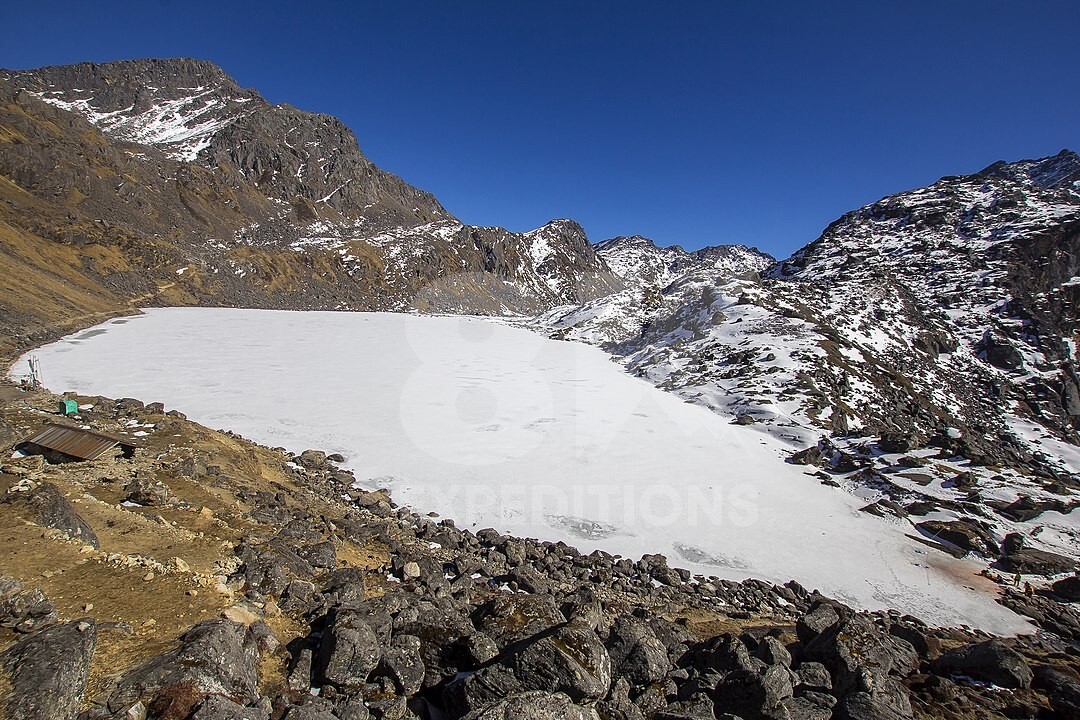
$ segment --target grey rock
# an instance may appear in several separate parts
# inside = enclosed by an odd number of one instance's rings
[[[638,685],[647,685],[660,680],[667,675],[671,667],[666,647],[655,635],[649,626],[637,619],[629,616],[621,616],[616,619],[611,631],[609,642],[609,651],[616,676],[625,677],[632,683]]]
[[[775,637],[771,636],[765,636],[759,643],[754,654],[757,658],[769,665],[780,664],[790,668],[792,662],[792,657],[790,652],[785,645]]]
[[[345,690],[359,690],[366,683],[369,675],[378,665],[382,655],[379,639],[360,613],[348,609],[331,612],[322,640],[318,656],[315,675],[322,680]]]
[[[245,625],[226,620],[211,620],[196,624],[182,636],[179,647],[153,658],[124,676],[108,698],[108,708],[113,711],[125,710],[141,700],[146,703],[161,689],[176,685],[190,685],[203,692],[222,694],[244,703],[251,703],[257,700],[257,671],[258,655],[257,642]]]
[[[449,711],[459,716],[479,709],[508,696],[523,692],[524,688],[511,669],[501,665],[490,665],[475,672],[459,675],[446,685],[443,694],[444,702]]]
[[[96,638],[96,628],[93,620],[85,619],[43,629],[17,641],[0,655],[0,664],[10,688],[4,715],[9,720],[72,720],[78,712],[85,695]]]
[[[819,603],[809,612],[800,617],[796,625],[796,630],[799,641],[805,644],[810,642],[819,635],[837,625],[840,621],[840,617],[834,608],[826,603]]]
[[[18,590],[0,599],[0,627],[10,628],[21,633],[28,633],[48,626],[57,622],[58,616],[56,608],[40,589],[35,588],[27,590]]]
[[[244,707],[221,695],[214,694],[207,697],[191,717],[190,720],[268,720],[270,714],[260,708]]]
[[[967,645],[953,650],[943,655],[933,664],[936,671],[943,673],[958,673],[1003,687],[1012,688],[1029,688],[1033,678],[1032,670],[1022,656],[999,639],[994,639],[982,643]]]
[[[551,693],[540,691],[532,691],[512,695],[469,713],[461,720],[600,720],[594,709],[575,705],[568,696],[558,693]]]
[[[581,624],[568,624],[534,638],[512,653],[509,660],[519,681],[528,689],[564,693],[575,701],[600,699],[607,695],[612,681],[612,665],[608,651],[589,627]]]
[[[163,483],[155,482],[145,478],[137,478],[125,487],[125,500],[131,502],[146,506],[163,506],[168,504],[169,498],[169,489]]]
[[[313,567],[320,569],[334,569],[337,565],[337,561],[336,550],[333,542],[327,541],[302,546],[296,549],[297,555]]]
[[[421,643],[419,638],[409,635],[399,635],[394,637],[390,647],[383,651],[381,661],[374,674],[388,677],[393,683],[398,694],[404,696],[414,695],[422,688],[425,675],[425,666],[420,653]]]
[[[50,483],[43,483],[29,493],[8,493],[2,500],[20,507],[25,506],[34,521],[43,526],[61,531],[69,537],[78,540],[97,549],[101,546],[95,533],[79,514],[57,486]]]
[[[803,662],[796,671],[797,683],[797,688],[801,690],[824,693],[832,691],[832,678],[825,666],[817,662]]]

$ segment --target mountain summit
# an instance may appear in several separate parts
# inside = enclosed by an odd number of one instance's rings
[[[88,63],[23,71],[0,71],[0,175],[11,181],[0,186],[0,218],[8,250],[0,260],[6,330],[16,338],[69,320],[71,306],[108,314],[138,303],[223,305],[299,309],[439,309],[486,313],[531,313],[604,295],[623,286],[573,223],[555,223],[528,234],[467,226],[448,213],[432,195],[379,168],[364,156],[352,131],[335,118],[268,103],[256,91],[243,89],[215,64],[199,60],[173,59]]]

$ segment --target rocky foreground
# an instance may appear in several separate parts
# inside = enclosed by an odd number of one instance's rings
[[[189,422],[179,413],[135,400],[77,397],[80,424],[139,444],[134,456],[55,464],[40,455],[5,454],[0,471],[0,700],[8,718],[234,719],[495,718],[891,718],[1080,717],[1080,660],[1074,644],[1077,615],[1057,598],[1007,591],[1006,602],[1043,608],[1043,624],[1055,631],[1001,640],[969,629],[934,629],[899,613],[862,613],[799,586],[715,580],[670,567],[661,555],[632,560],[598,552],[585,556],[569,546],[456,528],[452,521],[399,508],[383,493],[353,489],[353,476],[317,450],[295,456]],[[32,436],[44,421],[58,421],[55,395],[0,386],[0,438],[9,448]]]

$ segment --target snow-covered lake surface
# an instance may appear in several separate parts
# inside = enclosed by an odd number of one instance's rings
[[[475,531],[485,527],[543,539],[568,541],[586,552],[598,548],[637,559],[643,553],[664,553],[672,565],[732,579],[795,580],[846,602],[871,609],[893,607],[935,623],[965,623],[1003,634],[1030,629],[1023,620],[994,602],[995,585],[977,576],[980,564],[954,559],[908,539],[910,524],[857,512],[867,501],[823,485],[802,468],[782,462],[791,449],[778,440],[679,399],[629,375],[597,348],[557,341],[486,319],[385,314],[175,308],[147,310],[144,315],[114,320],[35,351],[49,389],[163,402],[201,423],[298,452],[310,447],[343,454],[362,486],[388,488],[396,500],[422,513],[433,511]]]

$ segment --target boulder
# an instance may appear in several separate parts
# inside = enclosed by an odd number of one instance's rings
[[[774,665],[769,667],[762,673],[746,670],[737,670],[727,673],[716,687],[713,699],[717,713],[731,713],[747,720],[761,720],[771,718],[782,718],[784,713],[782,702],[793,695],[792,675],[788,669],[781,665]]]
[[[96,640],[96,627],[93,620],[84,619],[46,628],[20,639],[0,654],[0,664],[10,690],[2,716],[10,720],[68,720],[75,717],[84,699]]]
[[[594,709],[577,706],[567,696],[560,693],[551,693],[540,691],[531,691],[511,695],[487,705],[468,714],[461,720],[600,720]]]
[[[331,611],[320,647],[315,669],[315,676],[323,681],[347,691],[358,690],[367,682],[369,674],[378,666],[382,656],[379,638],[365,620],[362,614],[354,610],[343,609]]]
[[[451,716],[459,716],[487,706],[501,699],[524,691],[522,684],[516,677],[512,669],[496,663],[471,673],[460,674],[448,683],[443,692],[443,701]]]
[[[3,586],[0,590],[0,627],[9,628],[21,633],[28,633],[48,626],[57,622],[58,616],[56,608],[40,589],[35,588],[26,590],[18,582],[4,576],[0,576]]]
[[[576,702],[601,699],[607,695],[612,681],[612,664],[608,651],[590,627],[581,623],[568,623],[531,639],[510,653],[509,661],[517,678],[525,689],[564,693]]]
[[[799,641],[806,645],[819,635],[840,623],[841,619],[835,608],[829,604],[820,602],[798,619],[796,625],[796,631]]]
[[[78,513],[56,485],[49,483],[43,483],[29,493],[7,493],[2,501],[26,508],[32,520],[42,526],[58,530],[69,537],[80,541],[96,549],[100,548],[99,540],[94,532]]]
[[[931,520],[917,523],[916,527],[931,539],[937,541],[944,541],[967,552],[974,552],[982,554],[988,557],[997,557],[999,549],[992,535],[981,527],[973,523],[962,520],[942,521]]]
[[[1071,576],[1055,581],[1052,586],[1054,594],[1063,599],[1070,601],[1075,601],[1080,600],[1080,576],[1072,575]]]
[[[109,711],[124,712],[140,701],[148,705],[158,693],[171,687],[183,686],[205,694],[222,694],[247,705],[257,700],[257,672],[258,656],[257,641],[245,625],[227,620],[211,620],[196,624],[183,635],[177,648],[153,658],[124,676],[107,699]]]
[[[1007,688],[1025,688],[1030,687],[1033,677],[1032,671],[1022,656],[1000,640],[994,639],[982,643],[966,645],[946,653],[934,663],[935,671],[944,674],[960,674]]]
[[[245,707],[221,695],[209,695],[191,716],[190,720],[269,720],[269,713],[262,709]]]
[[[159,482],[155,482],[145,478],[137,478],[125,487],[125,501],[147,506],[163,506],[168,504],[170,492],[167,486]]]
[[[608,643],[609,651],[616,677],[626,677],[633,685],[646,685],[657,682],[665,677],[671,668],[666,648],[647,625],[633,616],[619,616],[612,627]]]
[[[1075,672],[1067,669],[1055,667],[1042,667],[1036,673],[1034,679],[1034,686],[1044,691],[1055,716],[1064,720],[1080,720],[1080,679]]]

